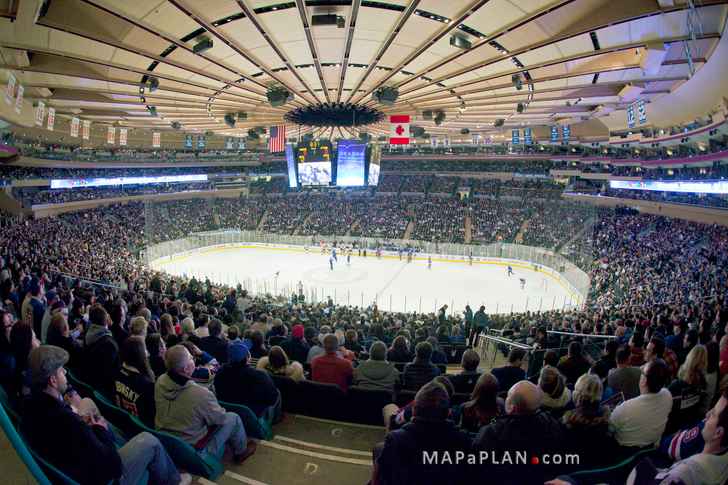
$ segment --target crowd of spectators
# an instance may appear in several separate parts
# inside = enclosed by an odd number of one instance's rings
[[[433,196],[414,203],[415,224],[414,231],[411,237],[415,239],[421,239],[430,241],[464,243],[466,206],[458,198]]]
[[[481,244],[488,244],[494,242],[512,242],[527,216],[520,203],[508,200],[502,200],[483,197],[476,197],[469,200],[469,214],[471,218],[471,233],[472,241]]]
[[[572,237],[577,235],[581,230],[586,228],[586,224],[595,213],[594,207],[590,205],[583,205],[567,202],[554,201],[547,203],[541,203],[537,202],[529,217],[527,225],[522,230],[522,241],[523,245],[541,247],[553,250],[557,250]]]

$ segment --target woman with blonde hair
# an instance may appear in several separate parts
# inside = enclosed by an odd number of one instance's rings
[[[288,377],[296,381],[305,380],[304,372],[301,364],[296,361],[291,362],[282,347],[278,346],[271,347],[268,355],[260,358],[257,363],[256,368],[260,370],[264,370],[273,375],[278,375]]]
[[[680,366],[677,377],[668,387],[673,397],[673,409],[669,416],[666,433],[689,426],[701,420],[707,410],[707,378],[708,352],[704,345],[696,344],[688,353],[684,363]]]
[[[600,402],[603,391],[602,381],[598,375],[591,373],[582,375],[577,381],[572,396],[575,408],[564,413],[562,420],[567,430],[567,439],[571,449],[580,450],[581,456],[580,465],[597,466],[606,462],[604,458],[609,454],[604,452],[609,449],[615,443],[609,434],[609,424],[610,410],[606,406],[602,406]]]

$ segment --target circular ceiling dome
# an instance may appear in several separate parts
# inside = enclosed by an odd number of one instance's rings
[[[300,125],[320,127],[354,127],[368,125],[380,122],[384,119],[384,114],[379,110],[365,106],[348,103],[321,103],[302,107],[293,110],[287,113],[284,117],[286,121]]]

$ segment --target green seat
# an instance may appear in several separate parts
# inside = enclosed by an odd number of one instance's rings
[[[20,417],[17,411],[13,405],[5,389],[0,385],[0,405],[5,408],[5,410],[13,424],[17,424],[20,420]]]
[[[569,476],[577,479],[580,484],[615,483],[624,483],[632,469],[639,460],[655,452],[655,448],[641,450],[634,454],[613,465],[596,469],[579,471],[570,473]]]
[[[94,389],[89,385],[77,378],[72,372],[67,370],[66,376],[68,381],[74,389],[78,392],[80,396],[89,398],[93,399],[94,393]]]
[[[235,413],[239,415],[241,419],[248,437],[265,440],[269,440],[273,437],[272,428],[272,420],[265,419],[264,417],[258,417],[251,409],[244,405],[220,401],[218,402],[226,411]]]
[[[222,463],[216,458],[206,453],[199,453],[190,445],[173,435],[147,427],[141,420],[113,404],[97,391],[93,396],[103,415],[108,414],[110,420],[115,420],[117,425],[130,436],[143,432],[149,432],[159,439],[177,467],[190,473],[211,480],[217,479],[224,471]]]
[[[52,482],[39,465],[32,453],[30,449],[17,431],[7,412],[4,404],[0,406],[0,426],[21,460],[35,480],[41,485],[51,485]],[[67,481],[68,485],[75,482]]]

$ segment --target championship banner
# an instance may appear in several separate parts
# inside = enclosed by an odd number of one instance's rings
[[[647,122],[647,116],[645,104],[644,100],[641,99],[637,101],[637,103],[638,121],[640,125],[646,124]]]
[[[568,144],[570,137],[570,126],[568,125],[563,125],[562,130],[562,134],[563,142],[564,144]]]
[[[161,133],[159,132],[153,132],[153,147],[155,148],[159,148],[161,145]]]
[[[391,125],[389,143],[391,145],[405,145],[410,143],[410,115],[393,115],[389,117]]]
[[[35,117],[35,124],[42,127],[44,121],[45,113],[45,104],[44,102],[39,100],[36,108]]]
[[[235,140],[231,137],[226,137],[225,140],[225,148],[229,150],[232,150],[233,148],[233,142]]]
[[[127,129],[125,128],[120,128],[119,131],[119,145],[122,146],[126,146],[127,144]]]
[[[55,113],[55,108],[50,107],[48,108],[47,129],[50,131],[54,131]]]
[[[5,103],[11,106],[15,97],[15,88],[17,81],[14,74],[10,73],[9,76],[8,81],[5,92]]]
[[[520,130],[518,129],[513,129],[512,132],[512,145],[519,145],[520,143]]]
[[[205,136],[201,134],[202,135],[198,135],[197,140],[197,148],[200,149],[204,149],[206,145],[206,143]]]
[[[532,129],[530,128],[524,128],[524,141],[525,145],[532,145],[533,141],[532,136]]]
[[[193,136],[190,134],[186,134],[185,136],[185,140],[184,145],[186,149],[192,149],[193,147]]]
[[[22,110],[22,105],[24,93],[24,88],[22,85],[18,85],[17,92],[17,96],[15,102],[15,113],[20,114]]]
[[[630,104],[627,108],[627,125],[630,129],[635,127],[635,109],[634,104]]]
[[[83,120],[82,129],[82,135],[84,140],[89,140],[90,138],[90,124],[91,124],[90,120]]]
[[[245,150],[246,147],[244,138],[239,138],[238,141],[238,149],[241,150]]]
[[[551,129],[551,142],[554,143],[558,142],[559,138],[559,134],[558,127],[556,126],[552,126]]]
[[[107,144],[115,144],[115,127],[111,126],[109,126],[107,130]]]
[[[70,128],[70,136],[76,138],[78,137],[79,133],[80,119],[76,117],[73,117],[71,121]]]

